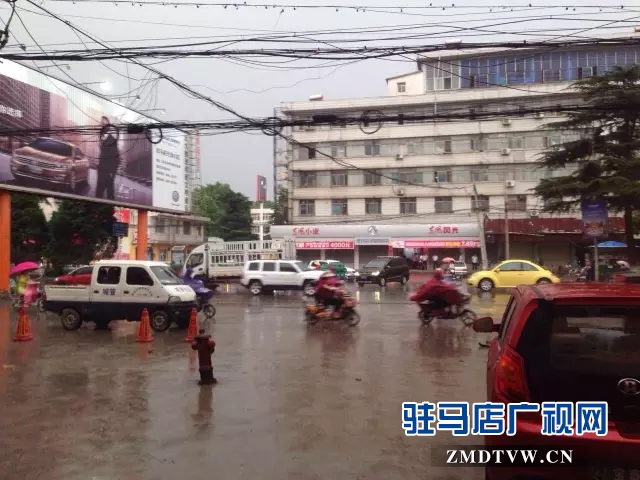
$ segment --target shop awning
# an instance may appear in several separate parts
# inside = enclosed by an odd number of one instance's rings
[[[391,245],[395,248],[479,248],[480,244],[479,240],[471,239],[454,239],[448,240],[418,239],[405,239],[403,240],[392,240]]]
[[[323,240],[321,241],[300,241],[296,242],[296,249],[303,250],[332,250],[350,250],[354,249],[354,240]]]

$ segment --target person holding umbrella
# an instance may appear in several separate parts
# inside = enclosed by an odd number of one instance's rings
[[[10,271],[10,277],[15,277],[17,298],[20,306],[29,306],[32,301],[34,300],[37,295],[37,284],[30,281],[29,273],[40,268],[38,264],[34,262],[23,262],[14,266]]]

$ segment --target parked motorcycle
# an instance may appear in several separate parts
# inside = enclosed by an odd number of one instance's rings
[[[423,325],[428,325],[436,319],[458,319],[466,326],[471,326],[477,318],[477,314],[470,309],[464,307],[469,304],[471,299],[471,295],[464,295],[461,305],[452,305],[443,309],[433,309],[429,302],[420,303],[420,308],[418,316]]]
[[[360,315],[355,309],[357,302],[349,295],[345,295],[343,303],[340,309],[339,316],[335,316],[332,308],[327,308],[322,304],[313,303],[305,305],[305,320],[310,325],[316,324],[317,322],[321,320],[325,321],[336,320],[344,321],[349,327],[354,327],[360,323]]]
[[[216,314],[216,308],[210,302],[214,295],[214,290],[219,286],[215,285],[213,289],[207,288],[201,280],[193,278],[186,272],[182,277],[183,281],[193,289],[196,293],[197,309],[198,312],[203,312],[206,318],[209,319],[213,318]]]

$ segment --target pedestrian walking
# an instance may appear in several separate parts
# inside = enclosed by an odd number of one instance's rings
[[[472,263],[472,270],[477,272],[479,264],[479,259],[477,255],[475,254],[473,254],[471,259]]]
[[[438,268],[439,268],[439,258],[437,254],[434,254],[432,257],[433,268],[434,270]]]

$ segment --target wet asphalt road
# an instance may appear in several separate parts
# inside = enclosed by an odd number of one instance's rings
[[[302,302],[298,294],[277,294],[272,297],[251,298],[246,295],[220,295],[215,301],[218,311],[215,320],[204,324],[217,343],[214,366],[219,385],[199,388],[194,354],[184,341],[185,331],[172,330],[155,336],[154,344],[135,344],[136,323],[116,322],[110,332],[93,331],[91,323],[75,332],[64,332],[56,317],[32,314],[33,343],[12,343],[16,321],[5,306],[0,307],[0,477],[4,480],[153,480],[157,479],[372,480],[406,479],[481,480],[485,473],[479,468],[432,468],[429,445],[481,443],[481,438],[454,438],[447,433],[430,437],[406,437],[401,427],[402,401],[486,400],[484,380],[486,351],[477,345],[486,338],[454,320],[441,320],[425,328],[419,326],[416,307],[406,302],[407,290],[393,284],[384,291],[369,285],[359,293],[362,324],[350,330],[337,323],[308,327],[302,323]],[[500,316],[508,297],[502,293],[493,298],[474,298],[472,307],[481,315]]]

